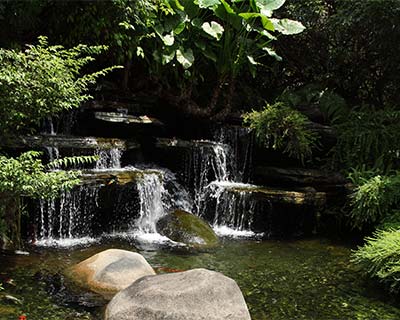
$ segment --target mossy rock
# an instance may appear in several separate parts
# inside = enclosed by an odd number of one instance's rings
[[[210,226],[202,219],[188,212],[181,210],[176,210],[161,218],[157,223],[157,228],[158,232],[174,241],[184,243],[196,247],[210,247],[218,244],[218,238]]]

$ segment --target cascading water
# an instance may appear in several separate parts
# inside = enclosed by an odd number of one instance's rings
[[[255,202],[251,194],[250,185],[241,183],[245,180],[246,172],[250,171],[252,139],[248,130],[241,128],[233,128],[235,129],[225,130],[221,129],[216,135],[219,142],[207,141],[196,141],[189,159],[186,170],[188,179],[188,183],[193,185],[194,193],[194,212],[198,215],[206,218],[212,222],[214,229],[219,230],[224,229],[225,234],[229,228],[231,235],[241,235],[245,236],[254,234],[246,231],[251,229],[252,225],[252,221],[255,211]],[[239,146],[238,139],[247,141]],[[214,203],[214,208],[210,209],[210,202]],[[244,155],[240,149],[244,149]],[[212,216],[209,215],[211,210]]]
[[[100,158],[98,159],[95,165],[95,169],[97,170],[112,169],[120,169],[121,167],[121,162],[122,150],[118,148],[112,148],[110,149],[98,150],[94,153]]]
[[[140,208],[139,217],[136,223],[136,227],[138,228],[140,232],[147,233],[157,233],[156,228],[156,223],[165,213],[162,199],[165,192],[165,190],[161,181],[161,177],[156,172],[151,174],[144,174],[143,178],[138,181],[137,185],[139,193],[140,203]]]
[[[139,217],[136,221],[135,226],[140,233],[157,233],[156,226],[157,221],[169,211],[174,209],[191,210],[191,201],[188,193],[177,181],[175,176],[171,171],[164,169],[159,169],[152,173],[147,173],[144,171],[143,177],[137,181],[137,187],[139,194],[140,204]]]
[[[46,151],[49,158],[50,163],[51,162],[55,160],[59,159],[60,155],[60,153],[58,147],[47,146],[45,147],[44,147]]]
[[[79,241],[86,242],[92,240],[88,238],[92,230],[91,226],[92,220],[98,206],[98,193],[100,186],[86,185],[81,185],[68,192],[62,192],[59,199],[45,200],[40,200],[40,218],[38,222],[39,226],[39,231],[37,245],[51,245],[55,244],[60,246],[67,245]]]
[[[205,199],[205,190],[210,183],[215,180],[220,181],[228,181],[230,178],[232,163],[233,158],[228,158],[229,150],[229,145],[210,141],[195,141],[194,147],[192,149],[187,162],[186,163],[186,183],[192,186],[193,190],[194,206],[194,212],[200,216]]]

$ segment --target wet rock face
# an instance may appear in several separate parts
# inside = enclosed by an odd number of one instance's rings
[[[140,254],[128,251],[115,249],[110,249],[99,253],[91,257],[72,267],[69,273],[73,280],[95,292],[99,293],[109,300],[114,294],[127,287],[133,282],[142,277],[155,274],[154,270]]]
[[[188,212],[181,210],[176,210],[161,218],[157,223],[157,231],[161,234],[169,238],[174,241],[196,246],[215,246],[218,242],[218,238],[207,222],[196,216]]]
[[[105,315],[105,320],[221,320],[251,320],[250,316],[243,296],[236,282],[220,273],[203,269],[195,269],[189,271],[141,278],[130,286],[117,294],[108,304]]]

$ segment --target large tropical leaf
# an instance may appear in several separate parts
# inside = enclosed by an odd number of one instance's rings
[[[274,25],[275,29],[279,32],[285,35],[292,35],[301,33],[305,28],[301,22],[296,21],[288,19],[274,19],[272,18],[270,19]]]
[[[176,57],[178,61],[183,67],[185,69],[187,69],[191,67],[195,59],[193,53],[192,49],[188,48],[190,49],[185,50],[182,48],[181,48],[176,51]]]
[[[203,23],[202,28],[205,32],[214,38],[218,40],[220,40],[223,34],[224,30],[224,28],[218,23],[214,21],[210,22],[212,23],[207,22]]]
[[[260,12],[269,17],[271,16],[273,11],[280,8],[285,2],[287,0],[254,0],[256,5],[260,11]]]
[[[239,15],[247,21],[252,20],[250,19],[260,18],[261,20],[262,26],[263,24],[264,29],[268,30],[273,31],[275,30],[275,26],[271,19],[269,18],[265,15],[261,13],[253,13],[247,12],[249,13],[240,13]]]
[[[201,8],[212,8],[217,6],[221,3],[220,0],[198,0],[198,6]]]

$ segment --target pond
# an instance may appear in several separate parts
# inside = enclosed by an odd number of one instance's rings
[[[18,315],[25,314],[28,320],[93,319],[100,319],[104,310],[105,302],[90,293],[79,291],[61,276],[66,268],[100,251],[110,248],[120,248],[140,252],[159,273],[176,271],[202,267],[221,272],[237,281],[245,297],[253,320],[314,319],[324,320],[335,319],[400,319],[400,304],[385,294],[382,289],[362,277],[358,270],[350,262],[351,247],[325,239],[315,238],[303,240],[283,241],[271,240],[265,241],[224,239],[218,248],[204,252],[193,252],[175,247],[147,246],[128,239],[110,239],[85,247],[76,247],[68,249],[41,248],[37,247],[29,248],[30,255],[0,255],[0,280],[5,288],[0,299],[0,319],[9,320],[18,319]],[[21,304],[15,304],[3,298],[6,293],[14,296],[21,300]]]

